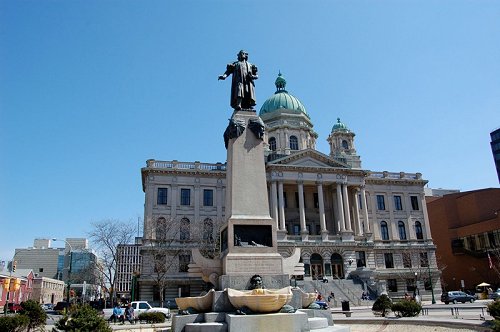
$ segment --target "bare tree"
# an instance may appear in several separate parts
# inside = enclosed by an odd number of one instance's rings
[[[92,242],[100,261],[97,265],[97,268],[102,275],[105,285],[101,286],[109,286],[111,303],[113,304],[116,296],[115,288],[117,261],[117,246],[120,244],[127,244],[133,242],[135,226],[133,222],[123,222],[113,219],[107,219],[97,222],[91,223],[93,229],[87,234]]]
[[[430,256],[431,252],[426,248],[412,248],[400,250],[403,269],[399,269],[395,270],[399,277],[407,281],[407,286],[411,285],[408,283],[413,283],[414,291],[417,292],[417,282],[422,282],[425,288],[426,283],[430,285],[434,280],[440,280],[441,271],[445,269],[447,265],[437,265],[438,272],[437,275],[434,267],[431,268],[431,258]],[[437,258],[436,261],[438,264]]]
[[[143,266],[141,278],[145,281],[150,280],[159,292],[160,304],[163,307],[165,300],[164,296],[166,288],[177,283],[172,276],[178,273],[188,272],[188,266],[191,261],[191,248],[198,248],[205,257],[210,258],[215,258],[219,256],[220,250],[220,229],[221,221],[206,218],[193,224],[186,218],[174,219],[169,216],[157,215],[155,220],[147,237],[146,245],[142,248]]]

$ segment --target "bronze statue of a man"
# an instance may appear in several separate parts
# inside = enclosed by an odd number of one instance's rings
[[[231,99],[230,102],[231,107],[236,111],[241,110],[254,111],[253,106],[256,106],[255,87],[254,80],[258,79],[257,71],[257,67],[248,62],[248,53],[242,49],[237,55],[238,61],[228,64],[225,73],[217,78],[220,80],[225,80],[228,76],[232,74]]]

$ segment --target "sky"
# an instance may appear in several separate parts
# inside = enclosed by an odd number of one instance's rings
[[[499,186],[491,151],[489,133],[500,126],[500,1],[464,0],[278,1],[192,0],[148,1],[70,0],[24,1],[2,0],[0,6],[0,260],[11,260],[15,248],[31,247],[35,238],[87,237],[92,222],[113,218],[134,224],[142,223],[144,199],[140,171],[147,159],[212,162],[225,162],[226,156],[222,135],[232,111],[229,105],[230,81],[216,80],[240,49],[248,50],[249,61],[258,66],[259,78],[256,82],[257,110],[275,91],[274,82],[280,70],[287,81],[287,90],[304,104],[318,134],[317,150],[329,154],[326,139],[338,117],[356,134],[355,143],[363,168],[375,171],[422,173],[429,187],[455,189],[464,191]]]

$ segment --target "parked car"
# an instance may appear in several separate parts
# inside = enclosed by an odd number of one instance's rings
[[[462,291],[448,291],[450,292],[446,292],[441,295],[441,301],[448,305],[451,301],[451,303],[456,304],[457,302],[461,302],[463,303],[468,302],[472,303],[475,301],[475,297],[466,293]]]
[[[62,302],[56,302],[58,303],[54,306],[53,310],[57,312],[58,313],[62,313],[65,309],[69,307],[69,303],[64,301],[60,301]]]
[[[133,309],[134,309],[134,313],[137,318],[140,313],[147,312],[158,312],[162,313],[165,317],[166,319],[170,319],[171,316],[170,309],[166,308],[156,308],[151,306],[148,302],[144,301],[134,301],[130,303]],[[107,309],[103,309],[102,311],[103,317],[108,320],[111,316],[113,312],[113,308],[109,308]]]
[[[16,313],[22,310],[23,309],[20,304],[14,303],[8,303],[7,311]]]
[[[499,287],[496,291],[490,294],[490,298],[495,300],[500,298],[500,289]]]
[[[49,311],[54,310],[54,305],[50,303],[45,303],[47,304],[43,304],[41,305],[42,307],[45,311]]]

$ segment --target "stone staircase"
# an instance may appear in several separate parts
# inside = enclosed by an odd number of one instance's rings
[[[335,296],[334,300],[329,303],[336,307],[341,307],[341,301],[348,300],[351,306],[371,306],[374,302],[371,300],[361,300],[361,296],[363,291],[362,285],[353,281],[352,279],[329,279],[329,283],[324,283],[320,280],[304,280],[302,288],[307,292],[312,292],[319,291],[323,296],[326,301],[329,294],[333,291]]]

